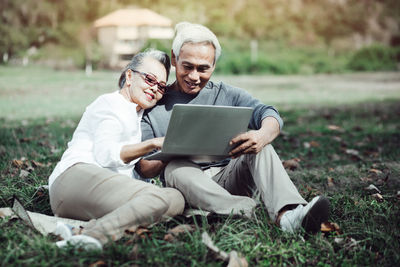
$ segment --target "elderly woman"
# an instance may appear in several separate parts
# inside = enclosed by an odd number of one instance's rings
[[[132,172],[135,164],[140,157],[155,149],[161,149],[163,142],[163,138],[156,138],[141,142],[141,134],[140,123],[144,109],[153,107],[162,97],[166,89],[166,83],[170,68],[170,61],[168,55],[163,52],[155,50],[148,50],[134,56],[132,60],[122,73],[119,82],[120,90],[99,96],[96,100],[87,107],[81,119],[65,152],[49,178],[50,202],[53,213],[60,217],[83,220],[91,220],[79,235],[73,235],[70,229],[64,224],[59,224],[56,231],[65,239],[56,243],[60,247],[64,247],[67,243],[83,245],[87,248],[100,248],[109,240],[118,240],[127,228],[133,229],[139,226],[144,226],[160,220],[164,217],[172,217],[182,212],[184,207],[184,199],[178,190],[170,188],[164,188],[132,178]]]

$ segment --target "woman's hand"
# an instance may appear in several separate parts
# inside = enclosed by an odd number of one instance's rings
[[[120,154],[120,157],[123,162],[128,163],[142,156],[143,156],[152,151],[161,149],[164,141],[164,137],[158,137],[160,138],[155,138],[147,140],[137,144],[126,145],[122,147]]]
[[[162,148],[165,137],[160,137],[151,139],[152,140],[154,149],[160,150]]]

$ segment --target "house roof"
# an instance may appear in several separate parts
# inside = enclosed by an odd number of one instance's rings
[[[172,26],[172,21],[168,18],[158,14],[148,9],[142,8],[130,8],[128,9],[120,9],[113,12],[99,19],[94,22],[94,26],[97,28],[101,27],[116,26]]]

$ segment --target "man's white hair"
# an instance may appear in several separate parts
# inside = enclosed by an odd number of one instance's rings
[[[181,48],[185,43],[209,43],[213,45],[215,49],[214,65],[217,60],[221,54],[221,47],[217,38],[213,32],[203,25],[186,22],[181,22],[175,25],[175,37],[173,41],[172,48],[173,52],[177,59],[178,59]]]

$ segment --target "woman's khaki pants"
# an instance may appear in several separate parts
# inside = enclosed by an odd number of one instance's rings
[[[88,235],[97,238],[103,244],[110,240],[117,240],[122,237],[126,229],[135,229],[139,226],[145,226],[155,222],[159,221],[164,217],[172,217],[183,212],[184,206],[184,198],[178,190],[171,188],[160,188],[152,184],[137,180],[91,164],[79,163],[69,168],[57,178],[50,188],[50,202],[53,213],[57,216],[74,219],[85,220],[91,220],[87,226],[83,229],[82,234]]]

